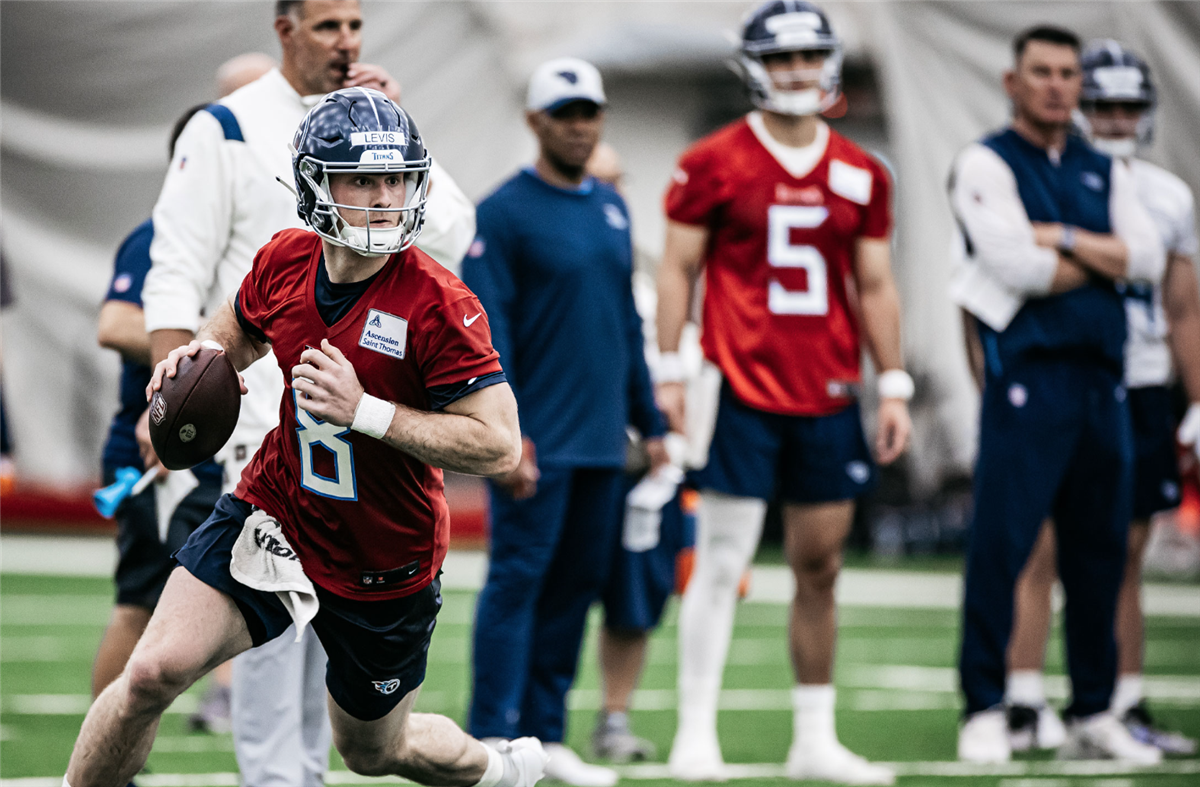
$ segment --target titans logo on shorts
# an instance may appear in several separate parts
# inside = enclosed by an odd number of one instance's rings
[[[341,708],[359,720],[370,721],[386,716],[405,696],[423,683],[430,641],[441,605],[440,578],[412,594],[392,599],[364,600],[345,598],[314,584],[320,607],[311,625],[328,654],[326,683],[330,694]],[[230,494],[220,498],[211,516],[175,555],[178,562],[198,579],[231,597],[241,611],[255,647],[282,635],[293,623],[277,594],[252,589],[234,580],[229,571],[232,547],[254,507]]]
[[[707,466],[691,475],[695,487],[734,495],[770,500],[777,495],[789,502],[812,503],[853,499],[869,491],[875,480],[875,468],[863,434],[859,407],[856,401],[839,412],[823,416],[786,416],[756,410],[738,401],[727,382],[722,388],[716,423]]]

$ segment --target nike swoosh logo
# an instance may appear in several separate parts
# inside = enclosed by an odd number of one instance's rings
[[[482,312],[470,318],[464,316],[463,323],[465,327],[470,327],[482,314]]]

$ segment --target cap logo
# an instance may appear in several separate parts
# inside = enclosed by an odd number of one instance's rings
[[[403,146],[406,142],[403,133],[396,131],[369,131],[365,132],[354,132],[350,133],[351,147],[371,145],[394,145]]]
[[[576,72],[568,70],[557,72],[557,76],[558,76],[567,82],[573,85],[578,83],[578,76]]]
[[[780,44],[809,44],[818,42],[818,32],[823,26],[823,20],[819,14],[809,11],[783,13],[765,19],[765,28],[778,39]]]
[[[1143,82],[1143,76],[1139,68],[1131,66],[1100,67],[1093,71],[1093,78],[1108,97],[1118,97],[1127,96],[1133,98],[1138,98]]]

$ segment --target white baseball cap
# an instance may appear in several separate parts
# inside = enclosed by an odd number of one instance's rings
[[[553,111],[570,102],[584,100],[604,107],[606,100],[599,71],[592,64],[577,58],[560,58],[543,63],[535,70],[530,80],[527,97],[527,109],[534,111]]]

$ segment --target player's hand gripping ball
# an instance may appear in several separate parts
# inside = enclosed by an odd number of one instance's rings
[[[169,470],[188,469],[212,457],[229,439],[236,425],[240,409],[241,391],[238,373],[225,352],[202,347],[194,355],[179,357],[175,376],[163,376],[160,389],[154,392],[150,402],[149,423],[151,443],[161,462]]]

